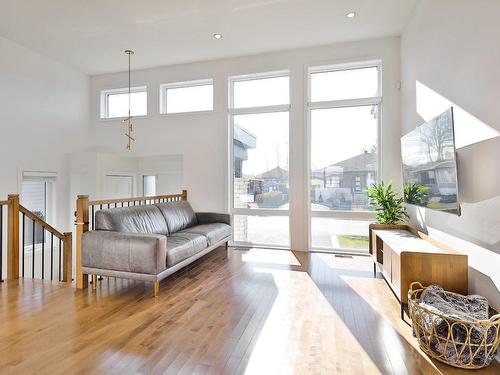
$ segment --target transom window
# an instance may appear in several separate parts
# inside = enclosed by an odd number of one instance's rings
[[[264,77],[257,75],[245,76],[231,82],[232,86],[232,92],[230,108],[245,108],[269,106],[282,105],[287,105],[290,103],[289,94],[289,78],[288,74],[282,75],[278,72],[278,76]]]
[[[191,112],[212,111],[214,107],[213,90],[213,79],[206,79],[202,80],[164,84],[160,86],[160,113],[164,114],[183,113]]]
[[[347,69],[342,67],[336,68],[320,68],[316,71],[313,70],[310,74],[310,101],[314,102],[344,100],[366,98],[371,98],[379,96],[379,87],[378,83],[379,71],[377,66],[372,67],[364,67]]]
[[[101,113],[100,115],[102,119],[123,118],[128,116],[129,106],[129,88],[121,88],[119,89],[101,90]],[[139,87],[132,87],[130,91],[130,116],[147,116],[147,86],[141,86]]]

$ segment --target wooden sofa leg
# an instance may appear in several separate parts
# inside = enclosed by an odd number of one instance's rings
[[[155,281],[157,282],[154,282],[153,287],[153,296],[156,297],[158,296],[159,292],[159,281]]]
[[[97,289],[97,282],[98,278],[97,275],[93,274],[92,277],[92,289],[95,290]]]

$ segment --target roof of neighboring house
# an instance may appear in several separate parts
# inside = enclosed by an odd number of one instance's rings
[[[246,160],[248,159],[247,149],[252,149],[256,147],[256,136],[247,130],[235,125],[234,128],[234,141],[233,139],[234,146],[233,150],[235,159]]]
[[[273,169],[272,169],[261,174],[256,176],[256,178],[261,179],[270,179],[279,180],[288,179],[289,175],[288,171],[278,166]]]
[[[327,176],[344,173],[366,171],[375,171],[377,159],[376,154],[371,152],[365,151],[363,153],[350,158],[328,166],[324,168],[317,169],[313,171],[313,176],[320,177],[324,175]]]
[[[256,147],[256,136],[246,129],[243,128],[239,126],[235,125],[234,128],[234,135],[233,135],[235,144],[236,142],[240,143],[243,148],[247,149]]]
[[[363,153],[342,161],[332,165],[342,167],[344,173],[348,172],[363,171],[376,171],[376,165],[377,159],[375,153],[364,151]]]
[[[454,160],[442,160],[440,161],[435,161],[420,165],[412,167],[413,166],[406,166],[407,169],[412,171],[413,172],[425,172],[433,170],[444,169],[455,169],[456,165]]]

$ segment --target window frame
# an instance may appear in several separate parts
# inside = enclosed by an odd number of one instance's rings
[[[160,84],[159,91],[159,113],[162,115],[175,115],[190,114],[211,113],[215,111],[215,81],[212,77],[207,79],[202,79],[186,81],[178,82],[166,83]],[[167,100],[167,91],[170,89],[186,88],[202,86],[207,86],[212,85],[212,109],[195,110],[191,111],[173,112],[167,112],[168,105]]]
[[[100,120],[121,120],[127,118],[126,116],[109,117],[109,97],[112,95],[125,94],[129,94],[128,87],[124,88],[120,88],[106,89],[100,91]],[[137,86],[131,87],[130,91],[131,95],[133,93],[146,92],[146,115],[141,115],[133,116],[133,118],[146,118],[149,113],[149,98],[148,87],[145,85],[141,86]]]
[[[228,188],[229,196],[229,211],[231,217],[238,216],[283,216],[290,217],[290,209],[275,209],[257,208],[251,209],[234,207],[234,116],[241,115],[262,114],[267,113],[286,112],[289,114],[288,121],[288,130],[290,136],[290,127],[291,121],[290,116],[291,110],[291,106],[290,102],[291,98],[290,70],[281,70],[268,72],[240,75],[228,77],[228,112],[229,170]],[[289,99],[287,104],[237,108],[233,108],[234,100],[234,82],[248,81],[271,78],[277,78],[279,77],[289,77],[288,93]],[[250,247],[253,246],[264,246],[268,248],[278,248],[289,249],[291,246],[291,221],[289,218],[289,246],[280,246],[231,240],[231,243],[240,246]],[[291,203],[292,187],[289,180],[289,206]],[[290,159],[290,145],[287,152]]]
[[[305,185],[304,187],[307,194],[305,211],[307,215],[308,248],[312,250],[355,253],[365,255],[365,251],[341,248],[312,247],[312,217],[339,219],[358,221],[373,220],[376,214],[371,211],[354,211],[344,210],[316,211],[312,209],[311,196],[311,167],[312,147],[311,143],[312,125],[311,115],[313,110],[342,108],[366,106],[377,106],[378,110],[377,123],[377,174],[376,181],[380,182],[381,169],[382,165],[381,158],[381,152],[383,104],[383,83],[382,76],[383,68],[382,59],[375,59],[371,60],[367,60],[321,65],[308,65],[305,69],[305,81],[306,93],[305,97],[306,135]],[[333,100],[312,102],[311,98],[311,75],[315,73],[320,73],[349,70],[361,69],[375,67],[378,69],[378,88],[376,96],[365,98]]]

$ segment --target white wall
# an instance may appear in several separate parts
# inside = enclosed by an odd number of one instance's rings
[[[72,214],[73,209],[69,197],[69,186],[68,153],[88,147],[90,139],[89,116],[89,77],[5,39],[0,37],[0,122],[1,126],[0,141],[0,200],[6,199],[8,193],[21,193],[22,171],[52,172],[57,174],[56,187],[56,216],[54,224],[60,231],[73,231]],[[4,232],[4,256],[5,261],[6,244]],[[5,262],[3,276],[6,270]],[[4,210],[4,223],[6,216]]]
[[[157,175],[156,186],[156,195],[167,194],[176,194],[183,190],[184,186],[183,175],[184,177],[183,159],[183,155],[155,155],[157,156],[138,157],[138,190],[139,194],[144,195],[142,183],[142,176],[147,175]]]
[[[0,37],[0,121],[1,125],[0,144],[0,199],[4,199],[7,193],[20,193],[20,177],[22,171],[48,171],[57,173],[57,228],[66,231],[72,230],[69,204],[68,153],[88,147],[90,139],[88,95],[89,91],[89,78],[85,75],[31,51],[21,46]]]
[[[132,76],[132,85],[147,85],[149,98],[148,118],[135,120],[135,134],[136,140],[131,155],[146,156],[166,153],[183,155],[184,167],[184,185],[196,210],[228,211],[228,120],[227,116],[228,90],[227,80],[229,76],[289,69],[291,80],[290,148],[295,151],[290,155],[291,204],[290,215],[293,249],[303,250],[307,249],[307,217],[305,192],[307,171],[304,159],[306,154],[305,93],[305,74],[307,65],[319,65],[379,58],[383,59],[383,89],[384,95],[382,129],[382,166],[381,175],[384,180],[393,179],[398,183],[400,178],[399,124],[400,108],[398,85],[399,79],[399,38],[384,39],[334,45],[237,58],[135,71]],[[215,109],[212,113],[164,115],[159,115],[159,84],[192,80],[214,78]],[[128,76],[124,73],[91,77],[91,107],[93,142],[97,151],[125,154],[124,127],[120,120],[99,120],[99,90],[121,87],[126,87]]]
[[[117,175],[132,176],[134,180],[133,196],[142,196],[142,176],[151,174],[163,177],[157,183],[157,194],[177,193],[182,190],[183,168],[183,161],[181,155],[159,155],[143,157],[138,157],[131,155],[119,155],[107,153],[88,151],[72,153],[69,158],[70,182],[70,196],[75,197],[78,195],[89,195],[93,200],[98,199],[106,199],[105,180],[105,175]],[[170,189],[173,186],[177,187],[175,191]],[[72,205],[76,204],[73,200]]]
[[[469,254],[470,276],[470,291],[486,295],[494,303],[500,307],[500,245],[500,137],[490,138],[500,133],[500,107],[498,103],[500,96],[500,50],[497,45],[500,38],[500,24],[497,19],[500,12],[500,2],[489,0],[470,1],[466,0],[422,0],[401,38],[402,96],[402,132],[406,133],[446,108],[451,102],[458,110],[456,121],[456,134],[461,148],[457,149],[460,187],[459,195],[462,202],[462,213],[460,217],[425,209],[412,209],[412,221],[435,237]]]

